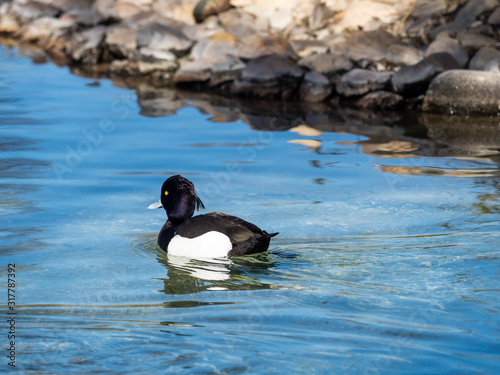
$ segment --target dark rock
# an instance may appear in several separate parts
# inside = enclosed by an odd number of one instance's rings
[[[377,62],[382,61],[385,57],[389,46],[398,43],[399,39],[393,35],[382,29],[377,29],[379,30],[358,33],[349,37],[346,44],[346,55],[353,61],[358,62],[365,60],[369,62]]]
[[[484,47],[479,50],[471,60],[469,64],[469,69],[474,70],[488,71],[491,72],[500,73],[500,52],[494,48],[490,47]]]
[[[496,40],[487,36],[474,33],[466,32],[459,32],[457,35],[457,39],[463,47],[470,51],[474,52],[478,51],[481,47],[496,46]]]
[[[286,39],[281,38],[271,33],[267,33],[265,34],[256,34],[242,40],[242,42],[239,47],[238,56],[243,59],[248,60],[254,59],[261,56],[272,54],[280,54],[296,60],[297,56]]]
[[[300,88],[300,99],[309,102],[320,102],[327,98],[332,92],[332,87],[328,79],[323,75],[315,71],[311,71],[306,74],[305,75]]]
[[[111,54],[115,56],[120,59],[133,57],[135,53],[137,46],[137,30],[133,29],[120,25],[115,27],[108,29],[106,38],[105,42]]]
[[[419,38],[425,42],[427,42],[428,38],[428,34],[431,29],[434,25],[434,21],[430,16],[426,16],[419,19],[413,23],[409,25],[405,31],[406,35],[415,38]]]
[[[488,23],[489,24],[495,26],[500,26],[500,7],[498,7],[492,12],[487,21]]]
[[[102,42],[106,33],[106,27],[102,26],[97,26],[90,29],[86,30],[74,35],[69,45],[69,49],[72,59],[83,64],[98,64],[100,56],[102,52]]]
[[[426,93],[422,107],[424,111],[445,113],[466,115],[471,114],[487,114],[494,115],[500,113],[500,75],[489,72],[485,72],[465,70],[450,70],[439,75],[433,80]]]
[[[171,27],[157,23],[153,23],[142,28],[137,33],[137,44],[138,48],[145,47],[156,50],[167,50],[172,52],[178,56],[182,56],[186,54],[194,43],[189,39],[180,31]]]
[[[351,61],[343,55],[337,54],[325,53],[323,54],[317,54],[308,56],[298,61],[298,65],[304,68],[315,71],[326,76],[331,79],[336,77],[352,69],[353,65]]]
[[[196,43],[193,47],[191,51],[191,57],[194,59],[198,59],[217,58],[225,54],[238,55],[238,50],[239,40],[234,36],[228,33],[218,33],[203,39]]]
[[[492,10],[500,5],[500,2],[497,0],[470,0],[465,3],[463,7],[459,9],[455,21],[459,22],[464,21],[469,22],[469,20],[473,22],[479,16],[483,14]]]
[[[395,92],[407,95],[417,96],[424,93],[432,79],[438,74],[449,69],[459,69],[460,65],[456,61],[449,53],[436,53],[427,57],[415,65],[404,67],[395,73],[392,77],[392,85]]]
[[[230,8],[230,0],[200,0],[195,7],[193,11],[193,15],[197,23],[201,22],[211,15],[216,15]]]
[[[358,108],[364,109],[377,110],[396,110],[402,107],[404,103],[404,98],[397,94],[391,92],[385,91],[375,91],[365,95],[356,101],[355,104]]]
[[[454,39],[448,38],[440,38],[429,45],[426,52],[426,56],[430,56],[431,54],[447,52],[448,53],[455,58],[455,59],[462,68],[466,66],[469,59],[469,56],[466,48],[462,47],[458,41]]]
[[[345,74],[336,85],[336,89],[339,94],[346,97],[363,95],[371,91],[380,90],[384,89],[389,83],[393,74],[392,72],[380,72],[356,68]]]
[[[238,78],[233,84],[231,90],[233,94],[244,96],[267,98],[280,97],[285,99],[293,96],[298,89],[304,73],[293,61],[281,55],[273,54],[259,57],[249,62]]]
[[[387,52],[385,59],[388,63],[399,66],[403,66],[412,65],[416,64],[424,58],[424,53],[416,48],[410,46],[399,44],[395,44],[388,47]]]

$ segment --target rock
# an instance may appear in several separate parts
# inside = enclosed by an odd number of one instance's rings
[[[327,53],[317,54],[308,56],[298,61],[298,65],[304,68],[315,71],[329,78],[329,79],[333,79],[345,73],[353,68],[352,62],[343,55]]]
[[[101,20],[97,14],[91,9],[72,8],[65,13],[60,16],[61,19],[69,19],[73,20],[77,24],[89,27],[98,24]]]
[[[489,72],[485,72],[465,70],[450,70],[439,75],[433,80],[426,93],[422,107],[423,111],[466,115],[470,114],[497,115],[500,113],[500,75]]]
[[[186,54],[194,43],[189,39],[180,31],[171,27],[157,23],[152,23],[138,30],[137,35],[137,44],[138,48],[145,47],[156,50],[168,50],[180,57]]]
[[[391,92],[385,91],[375,91],[367,94],[362,97],[355,102],[356,106],[361,109],[378,110],[396,110],[402,107],[404,103],[404,98],[397,94]]]
[[[405,45],[399,44],[395,44],[387,47],[387,53],[384,59],[389,63],[398,66],[402,66],[413,65],[417,63],[422,60],[425,56],[423,52],[413,47]]]
[[[500,26],[500,7],[498,7],[492,12],[487,21],[488,23],[489,24],[493,26]]]
[[[301,57],[305,57],[313,54],[324,53],[328,52],[328,46],[324,42],[316,40],[312,40],[290,40],[290,44],[296,54]]]
[[[102,50],[102,43],[104,39],[106,31],[106,27],[102,26],[97,26],[76,34],[72,38],[69,48],[70,54],[72,59],[83,64],[98,64]]]
[[[465,21],[465,23],[472,23],[479,16],[484,13],[491,11],[500,5],[500,2],[497,0],[468,0],[461,9],[460,7],[454,22],[460,22]]]
[[[435,53],[427,57],[415,65],[404,67],[395,73],[392,77],[392,87],[395,92],[407,95],[417,96],[424,93],[432,79],[438,74],[449,69],[459,69],[460,65],[456,61],[449,53]]]
[[[238,50],[239,40],[234,36],[228,33],[218,33],[211,36],[203,39],[198,42],[194,46],[191,51],[191,57],[194,59],[198,59],[217,58],[225,54],[238,55]]]
[[[231,92],[236,95],[253,97],[268,98],[280,97],[285,99],[293,96],[299,88],[299,85],[304,73],[293,61],[281,55],[275,54],[258,57],[250,61],[232,85]]]
[[[488,71],[491,72],[500,73],[500,52],[494,48],[490,47],[484,47],[478,51],[469,63],[469,69],[474,70]]]
[[[217,86],[223,83],[235,80],[245,66],[238,58],[228,55],[223,55],[217,58],[210,58],[184,62],[174,76],[174,82],[178,84],[193,83],[202,83],[209,82],[211,86]]]
[[[419,19],[408,26],[405,31],[406,35],[407,35],[413,38],[418,38],[427,43],[428,41],[428,36],[429,32],[434,25],[434,21],[430,16],[426,16]]]
[[[383,23],[387,24],[391,23],[397,18],[398,14],[394,10],[393,5],[386,4],[370,0],[359,0],[348,3],[341,21],[341,26],[345,29],[357,30],[361,28],[368,31],[378,29]]]
[[[346,97],[363,95],[371,91],[384,89],[389,83],[393,74],[392,72],[380,72],[356,68],[345,74],[336,85],[336,89],[339,94]]]
[[[67,20],[63,20],[47,17],[42,17],[25,26],[18,30],[16,34],[23,42],[36,42],[42,47],[47,49],[53,46],[54,41],[58,38],[65,36],[68,36],[75,26],[74,22]]]
[[[193,13],[195,6],[195,2],[179,3],[179,1],[165,0],[155,0],[152,4],[152,8],[155,13],[156,14],[164,18],[167,18],[183,22],[183,23],[191,25],[195,23]]]
[[[370,62],[378,62],[383,60],[386,56],[388,47],[399,42],[398,38],[384,30],[380,29],[375,31],[363,32],[355,34],[349,37],[346,44],[347,49],[346,53],[349,58],[355,62],[359,62],[363,60]]]
[[[333,34],[327,29],[329,35],[321,39],[321,41],[325,43],[328,47],[330,52],[333,54],[346,54],[348,40],[345,34]]]
[[[238,50],[238,56],[243,59],[248,60],[254,59],[261,56],[272,54],[281,54],[293,59],[298,58],[288,42],[284,39],[280,38],[273,34],[268,33],[266,34],[256,34],[242,40]]]
[[[411,13],[412,17],[418,18],[423,17],[435,15],[437,14],[441,14],[445,12],[447,8],[447,4],[446,0],[435,0],[431,1],[425,0],[417,0],[415,4]]]
[[[26,25],[35,20],[43,17],[52,18],[56,17],[61,13],[59,9],[52,5],[41,2],[35,1],[28,1],[24,3],[16,2],[12,4],[11,10],[11,14],[13,14],[22,25]]]
[[[132,29],[125,26],[119,25],[108,30],[105,42],[111,54],[120,59],[127,58],[134,56],[137,46],[137,30]]]
[[[165,72],[169,73],[174,72],[178,69],[178,64],[176,60],[156,59],[152,61],[149,57],[146,61],[142,60],[138,60],[137,66],[139,73],[144,74],[150,74],[154,72]]]
[[[193,15],[195,19],[198,23],[203,21],[209,16],[218,14],[230,8],[230,0],[200,0],[195,7],[193,11]]]
[[[20,26],[16,19],[12,14],[8,13],[0,15],[0,33],[13,33],[18,30]]]
[[[449,38],[441,38],[431,43],[428,47],[426,52],[426,56],[437,53],[446,52],[453,56],[460,66],[462,68],[466,66],[469,59],[467,49],[463,48],[457,40]]]
[[[466,32],[459,32],[457,35],[457,39],[463,47],[470,51],[475,52],[479,50],[480,48],[485,47],[491,46],[491,47],[496,45],[496,40],[487,36],[474,33]]]
[[[139,3],[131,0],[117,0],[114,5],[114,10],[119,18],[123,20],[129,18],[142,12],[148,9],[144,7],[141,7]]]
[[[227,32],[235,36],[239,39],[243,39],[251,35],[255,34],[258,27],[256,24],[256,16],[252,14],[246,13],[236,8],[235,9],[231,9],[218,15],[219,21],[223,28]]]
[[[116,22],[120,20],[120,18],[114,7],[116,0],[98,0],[93,3],[92,9],[102,22],[110,24]]]
[[[332,87],[328,79],[323,75],[315,71],[311,71],[306,73],[300,87],[300,99],[307,102],[320,102],[327,98],[332,92]]]

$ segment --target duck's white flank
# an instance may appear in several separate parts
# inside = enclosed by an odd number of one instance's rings
[[[179,235],[175,235],[169,243],[167,251],[171,255],[195,258],[211,258],[226,257],[232,248],[232,245],[228,236],[222,233],[215,231],[211,231],[199,236],[191,239],[182,237]]]

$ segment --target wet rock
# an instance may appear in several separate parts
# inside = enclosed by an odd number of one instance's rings
[[[487,36],[479,34],[467,32],[461,32],[457,34],[457,39],[463,47],[470,51],[474,52],[478,51],[481,47],[496,46],[496,40]]]
[[[496,114],[500,113],[500,75],[489,72],[485,72],[465,70],[450,70],[439,75],[433,80],[426,93],[422,107],[423,111],[459,114],[463,115],[470,114]]]
[[[397,94],[391,92],[385,91],[375,91],[367,94],[362,97],[355,102],[356,106],[361,109],[380,110],[396,110],[402,107],[404,103],[404,98]]]
[[[460,65],[456,61],[449,53],[436,53],[427,57],[415,65],[404,67],[394,74],[391,81],[394,92],[406,94],[407,95],[417,96],[424,93],[432,79],[441,72],[451,69],[459,69]]]
[[[178,84],[193,83],[200,83],[209,82],[211,86],[216,86],[229,81],[236,79],[244,67],[245,66],[242,61],[235,57],[230,55],[223,55],[217,58],[209,58],[192,61],[188,61],[184,62],[174,76],[174,82]]]
[[[293,59],[297,59],[297,57],[290,45],[286,40],[268,32],[267,34],[256,34],[242,40],[238,50],[238,56],[243,59],[248,60],[254,59],[261,56],[272,54],[281,54]]]
[[[410,46],[399,44],[395,44],[387,47],[387,53],[384,59],[389,63],[394,65],[401,66],[414,65],[420,61],[425,57],[424,53],[416,48]]]
[[[140,73],[145,74],[149,74],[155,72],[173,72],[177,70],[179,66],[175,55],[169,51],[155,50],[143,47],[139,51],[139,57],[140,59],[137,66]]]
[[[487,21],[488,23],[489,24],[495,26],[500,26],[500,7],[498,7],[492,12]]]
[[[52,47],[56,39],[64,36],[68,36],[75,26],[74,22],[67,20],[63,20],[47,17],[42,17],[23,27],[15,34],[24,42],[36,42],[44,48],[48,48]]]
[[[469,64],[469,69],[474,70],[488,71],[491,72],[500,73],[500,52],[494,48],[490,47],[484,47],[479,50],[471,60]]]
[[[60,10],[54,6],[50,4],[45,3],[36,1],[28,1],[24,3],[20,3],[16,2],[12,4],[11,13],[18,19],[20,23],[24,25],[29,23],[37,19],[44,17],[50,18],[54,18],[60,14]]]
[[[458,63],[462,68],[466,66],[469,59],[469,56],[466,48],[462,47],[458,41],[454,39],[448,38],[440,38],[429,45],[426,52],[426,56],[430,56],[432,54],[446,52],[453,56]]]
[[[249,62],[238,78],[232,85],[231,92],[236,95],[265,98],[281,97],[282,98],[290,98],[296,93],[304,73],[293,61],[281,55],[275,54],[259,57]]]
[[[171,27],[157,23],[153,23],[138,30],[137,35],[137,44],[138,48],[145,47],[156,50],[167,50],[172,52],[178,56],[182,56],[186,54],[194,43],[189,39],[180,31]]]
[[[328,79],[323,75],[315,71],[311,71],[306,73],[302,82],[300,89],[300,99],[309,102],[320,102],[327,98],[332,92],[332,87]]]
[[[328,46],[324,42],[316,40],[292,40],[290,43],[295,53],[300,57],[305,57],[313,54],[324,53],[328,52]]]
[[[384,89],[390,82],[393,72],[380,72],[356,68],[345,74],[336,85],[336,89],[339,94],[346,97],[363,95],[371,91],[380,90]]]
[[[198,59],[217,58],[225,54],[238,55],[238,50],[239,40],[234,36],[228,33],[218,33],[214,35],[201,40],[195,44],[191,51],[191,57],[194,59]]]
[[[197,23],[201,22],[211,15],[216,15],[230,8],[230,0],[200,0],[195,7],[193,11],[193,15]]]
[[[353,68],[352,62],[346,57],[344,55],[327,53],[317,54],[308,56],[298,61],[298,65],[304,68],[315,71],[329,78],[329,79],[333,79],[345,73]]]
[[[399,42],[398,38],[397,38],[383,29],[372,31],[358,33],[348,38],[346,45],[347,50],[346,53],[349,58],[355,62],[360,62],[363,60],[370,62],[378,62],[383,60],[386,56],[388,47]]]
[[[74,35],[70,44],[69,45],[69,49],[71,57],[74,61],[80,62],[84,64],[94,64],[98,63],[102,52],[102,43],[104,39],[106,31],[106,27],[102,26],[96,26],[96,27],[89,29]]]
[[[137,46],[137,30],[132,29],[124,26],[119,25],[108,30],[105,42],[111,54],[120,59],[133,57]]]
[[[231,9],[218,15],[219,21],[225,31],[235,36],[239,39],[243,39],[249,36],[254,34],[258,30],[258,26],[256,24],[256,19],[255,15],[243,12],[237,8]]]

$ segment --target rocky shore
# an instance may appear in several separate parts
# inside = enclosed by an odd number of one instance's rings
[[[3,0],[0,6],[0,33],[4,44],[37,48],[40,56],[46,56],[59,65],[70,65],[95,76],[120,77],[131,82],[147,83],[155,87],[170,87],[174,85],[183,89],[214,92],[223,96],[305,103],[348,104],[362,109],[379,110],[418,109],[430,112],[465,115],[474,114],[500,115],[500,0],[447,1],[443,0],[323,0],[278,0],[274,1],[252,0]]]

